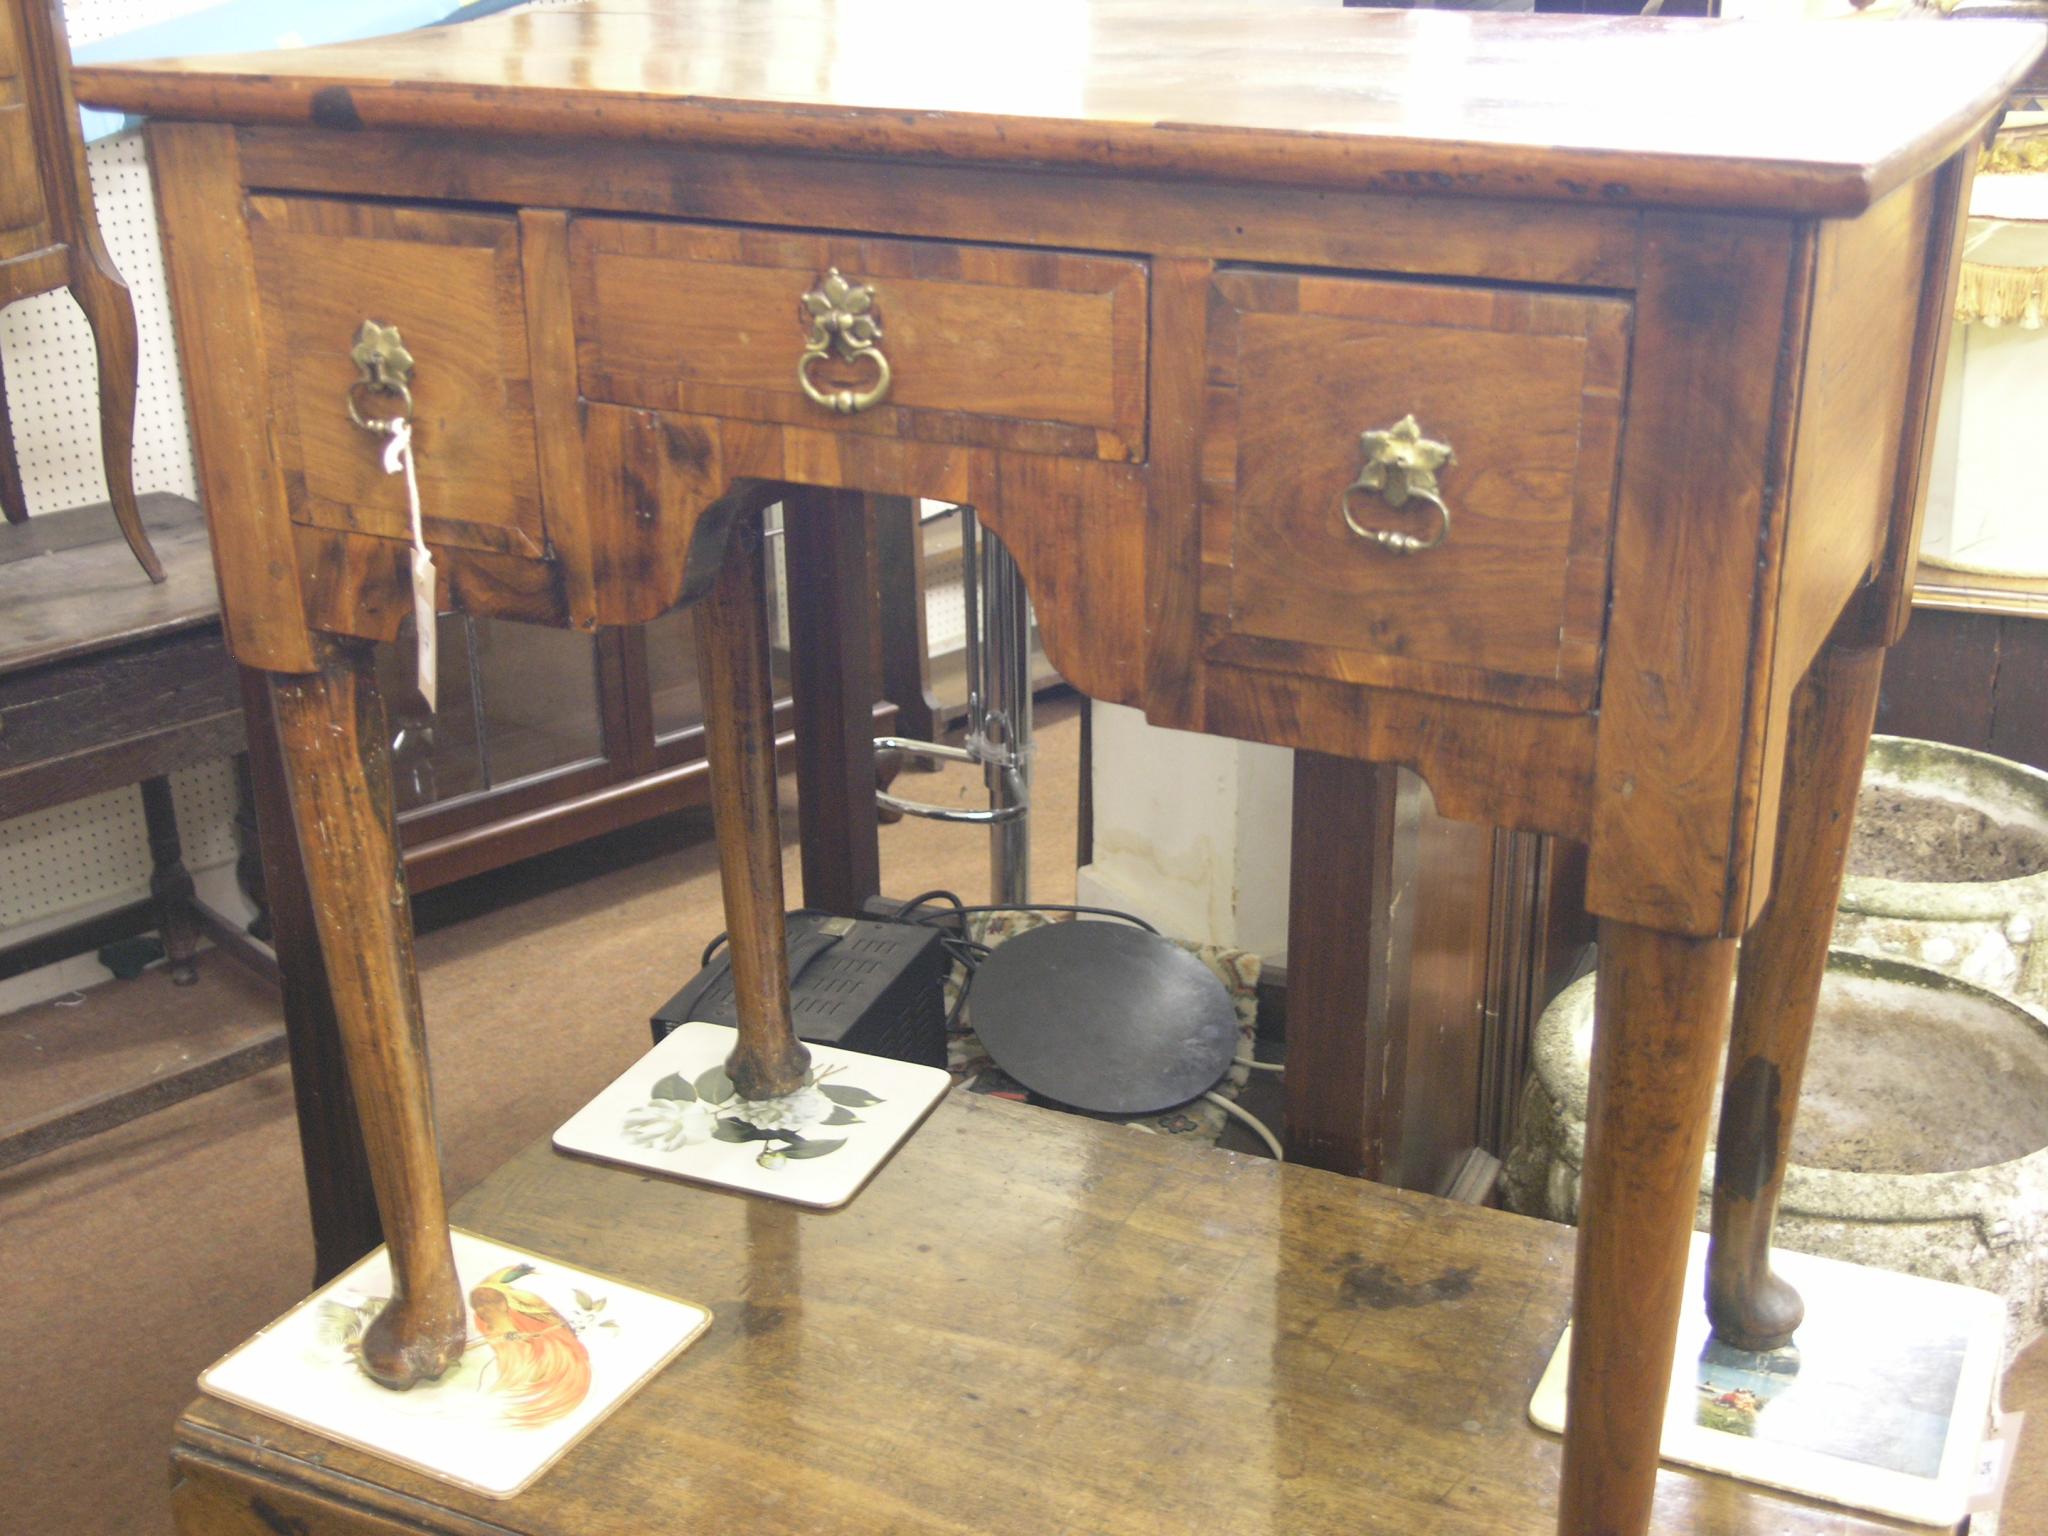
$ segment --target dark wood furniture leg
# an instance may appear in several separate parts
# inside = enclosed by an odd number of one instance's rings
[[[803,898],[806,906],[854,917],[880,888],[873,707],[877,693],[872,668],[872,594],[868,582],[868,497],[852,492],[792,488],[783,504],[796,747]]]
[[[237,797],[234,824],[237,845],[236,878],[238,888],[254,909],[245,930],[249,936],[267,943],[273,938],[262,844],[259,829],[257,803],[249,753],[245,751],[233,758]]]
[[[248,745],[247,762],[253,820],[263,852],[262,869],[271,942],[277,959],[315,1253],[314,1285],[325,1284],[383,1241],[368,1155],[344,1061],[341,1034],[293,821],[268,682],[264,673],[243,668],[240,675]]]
[[[933,741],[940,724],[938,700],[930,685],[929,642],[925,602],[923,540],[917,498],[876,495],[871,500],[879,582],[881,693],[897,707],[897,733],[914,740]]]
[[[1804,1317],[1800,1297],[1770,1267],[1770,1245],[1835,913],[1840,896],[1864,757],[1875,713],[1885,653],[1881,648],[1824,648],[1795,695],[1789,719],[1775,881],[1771,899],[1743,941],[1717,1146],[1707,1304],[1716,1336],[1741,1350],[1772,1350],[1787,1344]]]
[[[393,813],[386,721],[367,645],[321,643],[315,674],[273,674],[269,683],[278,736],[288,769],[291,807],[350,1080],[353,1084],[391,1263],[394,1297],[362,1336],[361,1363],[372,1379],[399,1390],[440,1375],[461,1358],[468,1314],[454,1265],[441,1178],[413,947],[410,908]]]
[[[1724,1035],[1735,941],[1675,936],[1603,919],[1574,1296],[1574,1321],[1568,1385],[1571,1417],[1564,1447],[1558,1531],[1576,1536],[1635,1536],[1647,1529],[1655,1493],[1662,1427],[1713,1089]]]
[[[712,801],[738,1016],[738,1040],[726,1068],[740,1097],[757,1099],[792,1092],[806,1081],[810,1057],[793,1032],[788,978],[768,624],[760,513],[748,510],[735,523],[716,584],[694,610]]]
[[[1390,1036],[1390,1023],[1405,1014],[1388,995],[1394,974],[1387,957],[1399,947],[1385,930],[1394,913],[1398,769],[1299,749],[1295,756],[1288,946],[1285,1138],[1289,1159],[1353,1176],[1378,1179],[1398,1139],[1405,1043]]]
[[[8,523],[23,523],[30,517],[14,443],[5,384],[4,366],[0,366],[0,512]]]
[[[182,861],[182,848],[170,778],[160,775],[141,780],[140,787],[147,839],[152,861],[150,888],[159,913],[160,929],[174,985],[189,986],[198,981],[194,962],[200,937],[200,926],[195,910],[196,892],[192,878]]]

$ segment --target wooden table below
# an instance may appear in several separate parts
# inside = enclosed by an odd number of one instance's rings
[[[1559,1441],[1530,1427],[1524,1407],[1568,1310],[1573,1236],[1568,1229],[956,1093],[846,1210],[822,1214],[634,1175],[530,1148],[460,1203],[455,1219],[474,1231],[708,1304],[717,1316],[708,1334],[519,1499],[498,1503],[456,1490],[221,1402],[198,1400],[177,1426],[175,1493],[181,1531],[260,1536],[279,1530],[602,1536],[660,1529],[865,1536],[887,1533],[1189,1533],[1543,1533],[1554,1529]],[[1698,1536],[1902,1531],[1714,1477],[1669,1471],[1659,1482],[1654,1531]]]

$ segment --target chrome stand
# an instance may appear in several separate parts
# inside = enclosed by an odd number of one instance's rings
[[[966,611],[967,730],[964,748],[887,736],[876,740],[875,749],[982,765],[990,802],[988,810],[967,810],[929,805],[878,791],[877,802],[904,814],[949,822],[986,824],[990,828],[991,900],[1005,905],[1029,902],[1029,817],[1032,740],[1031,621],[1028,595],[1013,557],[997,538],[980,529],[972,508],[962,507],[963,586]]]

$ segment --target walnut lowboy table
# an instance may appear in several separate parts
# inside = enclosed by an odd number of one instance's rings
[[[406,505],[368,422],[409,411],[444,608],[578,628],[639,622],[696,601],[726,897],[756,1082],[790,1075],[758,527],[770,501],[802,520],[861,516],[860,493],[936,495],[976,505],[1027,574],[1050,655],[1074,685],[1168,724],[1415,767],[1447,814],[1584,840],[1603,953],[1559,1530],[1644,1531],[1691,1218],[1739,934],[1743,945],[1716,1197],[1713,1311],[1724,1336],[1763,1343],[1796,1325],[1799,1301],[1770,1275],[1766,1248],[1882,654],[1905,622],[1927,443],[1975,142],[2042,47],[2038,28],[2006,24],[1786,26],[1385,13],[1225,0],[1080,0],[1051,12],[817,0],[606,0],[326,50],[79,71],[82,99],[147,113],[230,643],[242,663],[268,672],[345,1046],[403,1291],[367,1354],[389,1380],[436,1370],[463,1327],[450,1267],[381,717],[362,642],[393,637],[410,606]]]

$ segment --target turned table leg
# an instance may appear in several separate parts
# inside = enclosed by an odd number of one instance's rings
[[[1873,723],[1884,656],[1882,648],[1824,649],[1794,696],[1789,722],[1774,888],[1768,905],[1743,941],[1717,1146],[1707,1304],[1716,1336],[1739,1349],[1762,1351],[1786,1345],[1804,1317],[1800,1297],[1770,1269],[1769,1252],[1808,1048],[1844,874],[1863,761]]]
[[[152,899],[156,901],[168,968],[175,986],[190,986],[197,982],[195,959],[201,932],[195,908],[194,880],[182,861],[182,845],[169,776],[154,776],[141,782],[140,788],[152,868],[150,883]]]
[[[715,586],[696,606],[696,633],[713,809],[738,1020],[738,1041],[726,1069],[740,1097],[758,1100],[791,1092],[805,1084],[811,1060],[792,1028],[784,923],[784,889],[778,820],[772,685],[760,513],[748,510],[737,518]]]
[[[1728,1003],[1734,941],[1680,937],[1603,919],[1574,1297],[1574,1317],[1558,1532],[1563,1536],[1638,1536],[1647,1529],[1654,1496],[1661,1434],[1711,1102]]]
[[[401,1389],[438,1376],[459,1360],[465,1344],[466,1313],[452,1254],[431,1101],[425,1040],[414,961],[410,907],[394,821],[385,715],[371,673],[368,648],[322,644],[317,674],[271,676],[270,691],[297,837],[391,1261],[394,1297],[364,1333],[360,1358],[367,1373],[382,1384]]]

